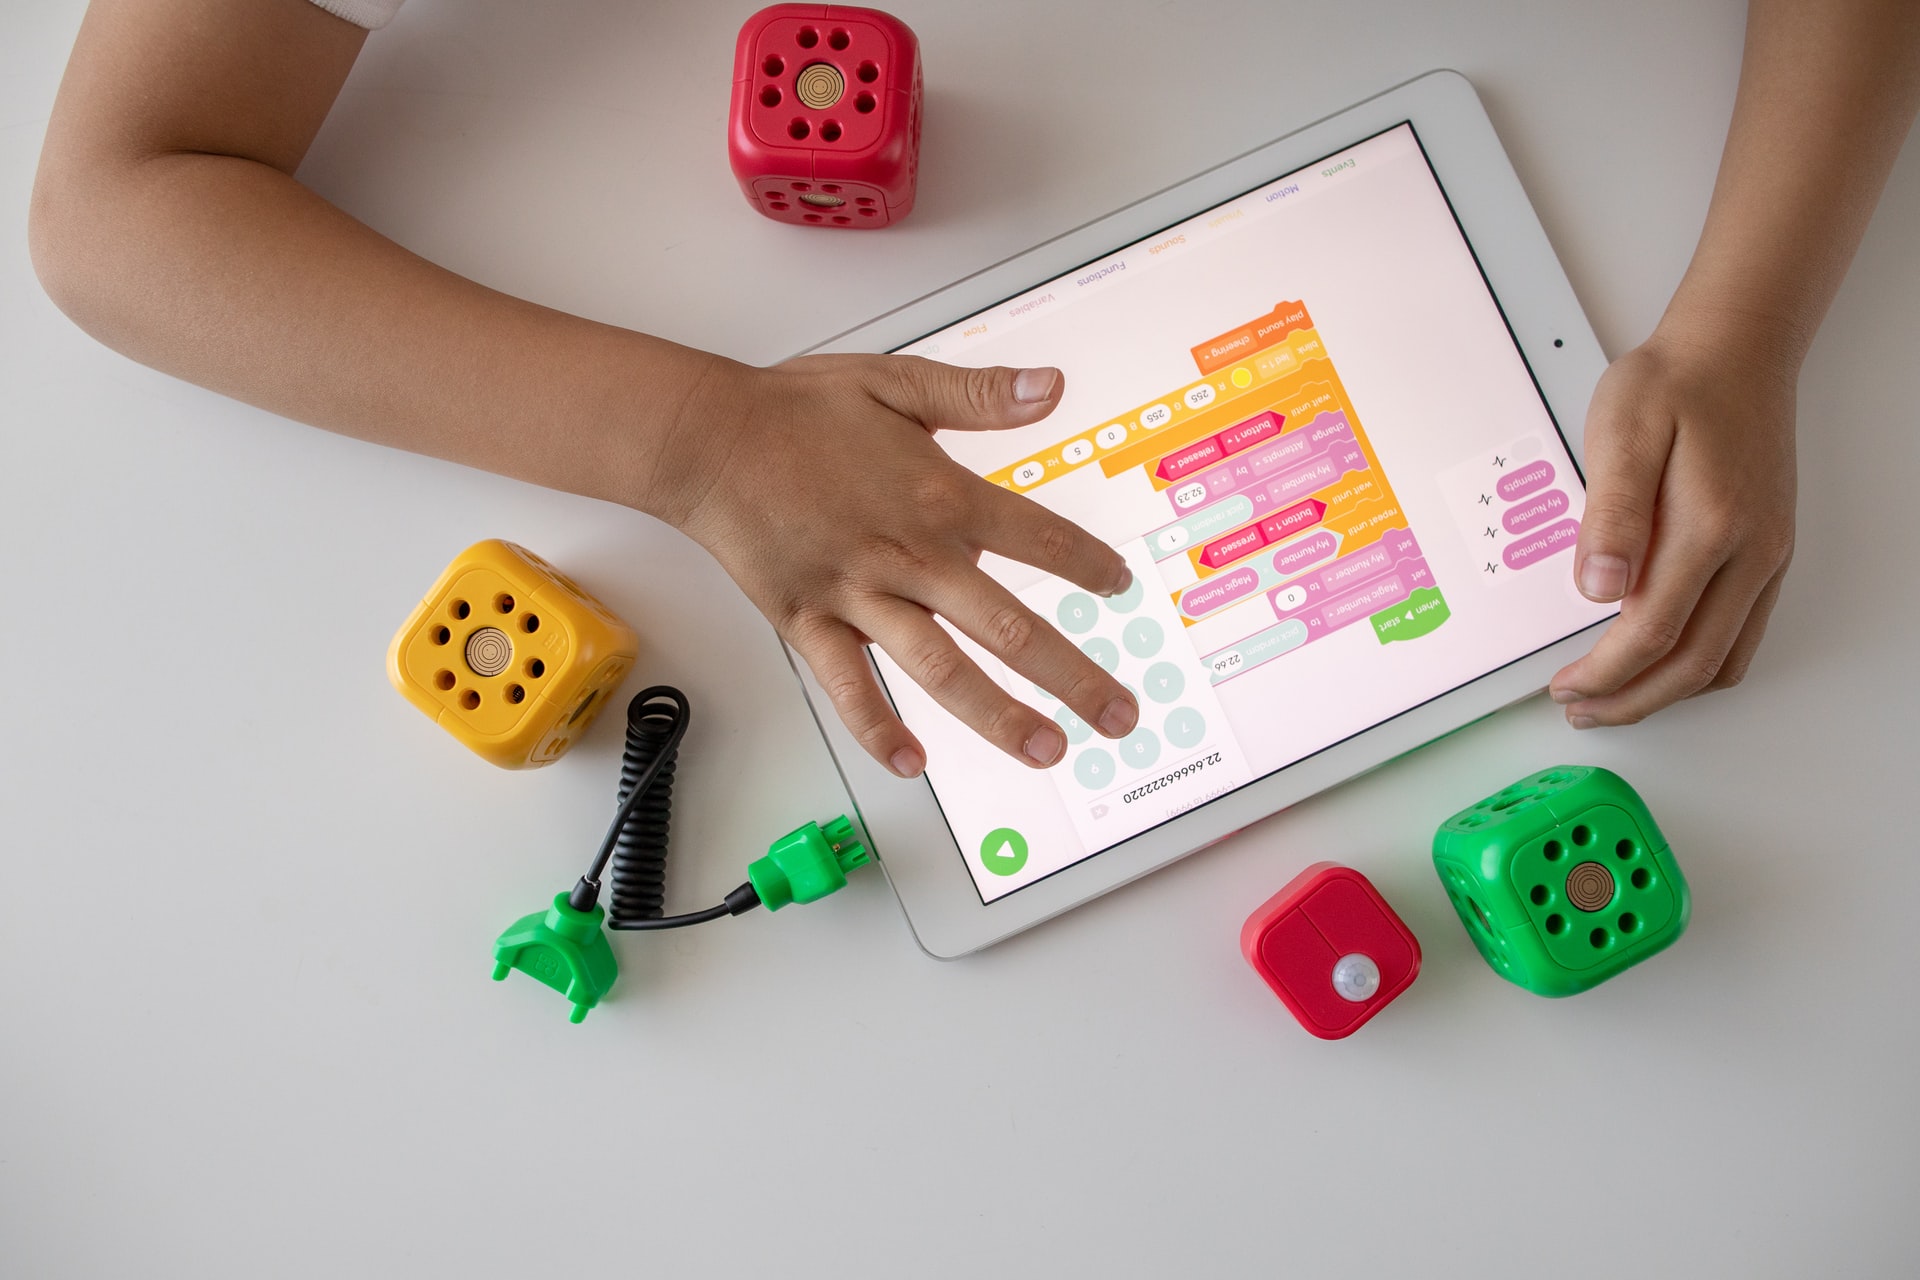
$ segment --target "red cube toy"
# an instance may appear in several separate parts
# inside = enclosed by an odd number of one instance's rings
[[[1251,915],[1241,933],[1242,953],[1305,1029],[1323,1039],[1346,1038],[1414,982],[1422,958],[1417,939],[1360,872],[1328,861],[1310,865]]]
[[[889,225],[911,212],[915,198],[923,91],[917,38],[903,22],[878,10],[833,5],[777,4],[751,16],[739,32],[729,130],[730,166],[752,206],[778,222],[844,228],[874,228]]]

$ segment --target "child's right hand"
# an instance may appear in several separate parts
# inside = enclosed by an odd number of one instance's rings
[[[932,439],[933,430],[990,430],[1024,426],[1047,416],[1058,402],[1064,379],[1055,369],[960,368],[913,357],[836,355],[804,357],[765,370],[718,361],[691,396],[655,464],[642,507],[672,522],[704,545],[810,665],[844,722],[867,751],[901,777],[916,776],[927,758],[874,679],[863,645],[874,641],[948,711],[1014,758],[1039,769],[1059,761],[1068,744],[1060,725],[1014,698],[969,659],[933,617],[937,614],[1016,671],[1046,689],[1106,737],[1123,737],[1137,723],[1138,707],[1125,688],[978,566],[983,551],[1023,561],[1105,597],[1125,589],[1131,573],[1114,549],[1037,503],[990,483],[957,464]]]

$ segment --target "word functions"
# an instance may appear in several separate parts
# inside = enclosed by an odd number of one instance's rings
[[[1548,458],[1546,442],[1535,434],[1461,463],[1441,476],[1441,484],[1465,538],[1475,550],[1482,580],[1496,585],[1571,548],[1577,541],[1580,525],[1570,492],[1579,488],[1572,477],[1563,477]]]

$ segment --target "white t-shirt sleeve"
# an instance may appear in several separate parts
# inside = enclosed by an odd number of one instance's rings
[[[311,0],[319,7],[351,23],[367,29],[377,29],[386,25],[395,15],[403,0]]]

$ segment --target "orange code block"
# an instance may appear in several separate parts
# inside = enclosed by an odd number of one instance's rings
[[[466,549],[450,564],[393,638],[388,655],[388,676],[397,690],[431,719],[484,759],[505,768],[535,768],[557,761],[582,734],[637,658],[638,638],[634,630],[549,563],[516,544],[490,538]]]

